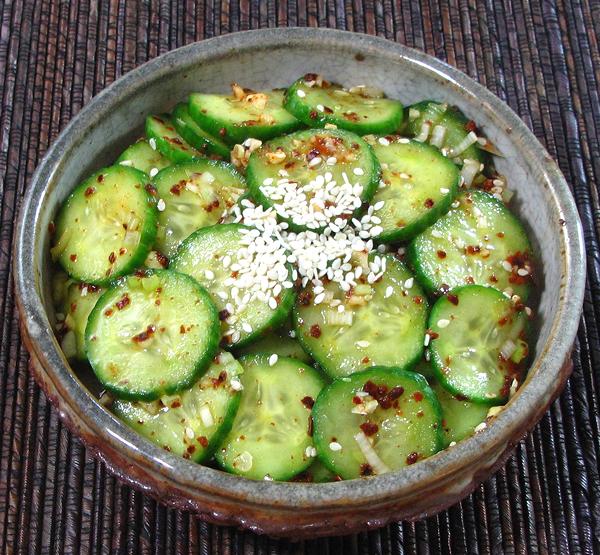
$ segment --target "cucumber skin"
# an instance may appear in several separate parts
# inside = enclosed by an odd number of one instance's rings
[[[381,173],[381,167],[372,147],[360,137],[355,134],[350,135],[351,132],[339,129],[327,129],[322,132],[356,142],[370,154],[373,165],[373,172],[371,180],[363,190],[361,197],[364,202],[369,202],[377,190]],[[272,202],[260,189],[262,183],[255,175],[256,170],[254,168],[259,155],[257,150],[250,155],[248,165],[246,169],[246,178],[250,195],[253,200],[262,206],[265,210],[273,206]],[[289,231],[297,233],[308,230],[319,234],[324,228],[310,230],[305,226],[295,224],[289,218],[277,218],[287,222]],[[302,130],[288,136],[291,140],[303,134],[307,136],[321,132],[319,129],[310,129],[306,130]],[[356,217],[357,214],[361,212],[362,207],[360,207],[353,212],[352,217]],[[298,140],[305,140],[301,138]]]
[[[148,207],[145,215],[144,226],[140,234],[140,240],[135,255],[131,257],[129,263],[125,265],[117,272],[103,279],[92,279],[83,274],[78,274],[67,269],[62,262],[62,257],[58,257],[58,262],[68,275],[75,280],[98,286],[105,287],[109,286],[122,276],[142,265],[151,249],[156,237],[158,222],[158,212],[156,208],[156,199],[143,187],[148,181],[148,176],[143,172],[132,167],[128,167],[117,164],[113,166],[107,166],[97,171],[74,189],[63,203],[56,220],[56,230],[60,229],[62,220],[68,206],[79,192],[83,192],[96,181],[98,175],[105,173],[114,167],[123,168],[130,172],[135,172],[147,198]]]
[[[218,120],[203,113],[201,108],[198,103],[200,94],[196,93],[190,96],[188,108],[191,116],[200,128],[204,129],[208,133],[217,137],[222,137],[223,141],[230,145],[239,144],[249,138],[253,138],[264,141],[296,131],[301,125],[300,121],[287,124],[261,125],[247,126],[232,125],[223,120]],[[222,135],[221,129],[225,129],[225,134]]]
[[[417,254],[416,236],[411,240],[406,249],[406,254],[407,260],[418,281],[425,290],[431,296],[438,296],[441,292],[432,279],[427,274],[419,262],[419,258]],[[529,242],[528,236],[523,225],[516,215],[511,212],[502,202],[486,192],[475,189],[471,189],[469,193],[479,195],[484,195],[488,198],[490,202],[494,202],[503,207],[519,229]],[[523,294],[521,294],[522,301],[526,301],[529,295],[531,288],[531,284],[527,284]],[[486,284],[478,284],[487,287],[493,287]],[[528,252],[532,253],[531,244]],[[455,287],[461,287],[461,285]]]
[[[207,331],[210,340],[203,355],[187,378],[170,386],[144,393],[131,393],[128,389],[115,387],[103,381],[96,372],[89,355],[89,347],[93,333],[93,327],[96,320],[102,313],[103,304],[122,282],[114,283],[112,287],[106,290],[98,300],[94,308],[89,315],[85,333],[86,355],[99,382],[111,393],[116,397],[131,401],[154,401],[164,395],[171,395],[188,388],[200,378],[207,369],[219,348],[220,332],[218,313],[208,292],[189,276],[173,270],[146,270],[144,277],[149,277],[153,275],[159,275],[165,272],[172,273],[182,276],[192,284],[200,296],[205,298],[207,310],[212,313],[213,327]]]
[[[442,201],[435,204],[434,208],[431,209],[421,218],[409,225],[396,231],[383,232],[374,239],[378,244],[386,244],[404,241],[408,241],[435,223],[439,218],[447,213],[451,207],[451,205],[459,191],[460,177],[460,173],[458,173],[455,183],[450,186],[450,191]],[[422,143],[422,146],[439,151],[436,147]]]
[[[401,103],[397,101],[398,109],[395,118],[378,124],[362,124],[344,120],[334,116],[329,116],[318,111],[319,116],[315,118],[311,117],[311,113],[314,113],[310,106],[303,102],[297,95],[297,90],[304,81],[302,78],[292,84],[286,91],[284,102],[284,107],[295,117],[306,125],[312,128],[323,128],[328,123],[336,125],[338,128],[347,130],[355,133],[359,135],[374,134],[379,134],[383,135],[398,132],[402,125],[404,118],[404,109]]]
[[[460,396],[465,397],[464,393],[451,385],[448,381],[443,371],[444,365],[437,355],[437,352],[431,349],[431,366],[433,370],[434,377],[440,385],[449,393],[454,396]],[[484,398],[468,396],[466,401],[476,404],[488,406],[504,405],[508,400],[508,396],[491,398]],[[510,303],[509,299],[501,292],[493,287],[474,284],[476,285],[466,285],[455,287],[449,292],[457,296],[464,288],[479,288],[483,290],[482,292],[490,292],[503,297]],[[447,296],[443,296],[432,306],[428,321],[428,328],[432,330],[432,326],[438,319],[437,312],[442,303],[449,303]],[[529,325],[526,319],[525,322],[524,330],[527,335]],[[519,365],[526,367],[528,357]]]
[[[269,354],[250,354],[239,357],[238,360],[246,372],[245,363],[255,361],[260,364],[268,364]],[[311,366],[298,360],[287,357],[281,357],[277,360],[290,360],[312,373],[321,380],[321,387],[320,396],[327,383],[320,372]],[[303,467],[291,470],[288,474],[277,479],[277,481],[291,481],[294,477],[308,469],[315,459],[308,458]],[[217,452],[215,457],[218,464],[227,472],[231,474],[238,475],[234,468],[224,462]]]
[[[348,378],[352,381],[362,382],[374,378],[373,373],[379,371],[392,372],[401,377],[417,382],[423,395],[431,404],[437,418],[438,425],[436,431],[436,453],[444,449],[444,437],[442,425],[443,414],[441,406],[437,397],[426,379],[421,375],[405,368],[380,366],[374,366],[365,370],[357,372],[349,376],[345,379],[341,378],[336,379],[330,384],[323,389],[315,401],[313,408],[313,415],[317,414],[320,405],[326,403],[325,394],[335,386],[341,383],[348,384]],[[317,447],[317,456],[320,462],[329,470],[336,475],[340,475],[323,453],[327,453],[325,448],[319,449],[318,428],[317,417],[314,420],[314,433],[313,438],[314,442]],[[343,475],[342,478],[347,479]]]
[[[296,300],[296,293],[294,288],[283,290],[290,293],[282,296],[282,300],[277,309],[273,313],[271,320],[262,328],[256,329],[244,339],[232,345],[223,345],[222,348],[232,352],[249,345],[255,341],[263,337],[282,324],[283,324],[291,312]],[[230,223],[228,224],[219,224],[199,229],[193,233],[180,244],[175,255],[170,262],[170,267],[176,268],[178,259],[183,255],[183,251],[188,242],[192,242],[195,237],[202,233],[206,233],[214,228],[224,229],[233,227],[238,228],[243,228],[248,227],[241,224]],[[288,275],[291,279],[291,273],[292,267],[290,263],[288,267],[289,273]]]
[[[151,115],[146,118],[145,125],[145,132],[148,139],[154,139],[156,143],[156,147],[159,152],[173,163],[186,162],[202,156],[199,152],[190,145],[181,136],[182,146],[188,153],[184,152],[182,149],[171,146],[170,142],[161,135],[157,134],[152,128],[153,125],[152,120],[155,116]],[[157,125],[171,125],[175,128],[168,114],[160,114],[158,117],[165,122]]]
[[[205,151],[210,154],[215,154],[227,160],[230,156],[230,150],[221,140],[214,137],[209,137],[209,133],[205,132],[207,136],[205,137],[197,133],[190,124],[197,125],[191,117],[186,103],[180,103],[173,109],[172,121],[175,128],[185,141],[201,152]]]

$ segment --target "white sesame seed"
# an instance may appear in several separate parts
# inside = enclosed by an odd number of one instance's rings
[[[314,457],[316,457],[317,453],[317,451],[315,447],[313,446],[307,446],[305,450],[305,456],[309,458]]]
[[[272,177],[271,179],[270,177],[263,180],[263,185],[271,185],[273,182],[274,181]]]
[[[369,347],[370,343],[369,341],[363,340],[359,340],[361,341],[356,341],[355,345],[360,348],[365,348]]]
[[[384,298],[388,298],[392,296],[393,292],[393,288],[392,286],[388,286],[385,291]]]
[[[429,344],[431,338],[429,334],[426,333],[424,337],[424,345],[426,348]]]
[[[243,388],[243,386],[239,380],[234,378],[230,382],[231,389],[232,389],[235,391],[241,391]]]
[[[152,177],[156,176],[159,172],[159,169],[155,167],[153,169],[152,167],[149,173],[149,176]]]
[[[242,325],[242,329],[247,333],[252,333],[253,330],[252,329],[251,325],[246,322],[243,322]]]
[[[131,160],[124,160],[118,163],[121,165],[126,166],[133,166],[133,161]]]
[[[336,164],[337,162],[337,158],[332,156],[330,157],[328,157],[326,161],[326,164],[331,166]],[[331,178],[328,180],[329,181]]]
[[[166,207],[166,205],[163,199],[159,199],[157,203],[157,207],[158,211],[164,211]]]
[[[508,272],[512,272],[512,264],[506,260],[503,260],[501,264],[503,268],[504,269]]]
[[[316,157],[312,158],[308,164],[309,167],[314,167],[321,163],[322,160],[321,157]]]
[[[216,277],[215,276],[214,272],[209,269],[208,269],[204,272],[206,279],[211,280],[212,280]]]
[[[529,275],[529,271],[528,270],[523,268],[519,268],[517,271],[517,274],[522,277],[528,276]]]
[[[381,210],[385,204],[385,202],[383,201],[379,201],[373,206],[374,208],[374,210]]]
[[[189,427],[186,427],[185,430],[186,437],[189,439],[193,439],[195,434],[193,429]]]
[[[437,321],[437,325],[439,328],[443,328],[447,327],[450,323],[450,320],[446,319],[441,319]]]
[[[269,366],[274,366],[277,362],[279,357],[278,356],[276,353],[273,353],[269,358],[268,360]]]
[[[383,146],[389,146],[390,143],[388,139],[384,137],[380,137],[378,140],[379,144],[380,144]]]
[[[414,283],[414,278],[410,277],[412,278],[408,278],[404,283],[404,287],[407,289],[411,289],[413,287]]]
[[[335,441],[333,441],[329,443],[329,449],[335,452],[343,450],[341,444]]]
[[[158,149],[157,148],[157,146],[155,138],[150,138],[148,142],[150,147],[154,150]]]
[[[477,433],[483,431],[487,426],[486,422],[481,422],[481,423],[477,425],[474,429],[474,432]]]
[[[268,303],[269,307],[273,310],[276,310],[278,305],[278,304],[275,298],[271,297],[269,297]]]
[[[318,104],[317,103],[316,108],[318,111],[323,112],[325,108],[324,107],[322,104]]]
[[[353,173],[358,176],[360,176],[364,175],[364,171],[362,168],[358,167],[357,167],[353,169]]]
[[[296,94],[297,94],[298,97],[302,98],[306,97],[306,93],[301,89],[298,89]]]
[[[451,191],[447,188],[440,188],[440,192],[443,194],[446,194],[450,192]]]

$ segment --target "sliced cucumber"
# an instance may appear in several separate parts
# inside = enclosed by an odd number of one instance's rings
[[[296,81],[286,92],[284,105],[286,109],[302,122],[311,127],[323,127],[328,123],[361,135],[369,133],[382,134],[395,133],[400,129],[404,115],[402,104],[398,101],[385,98],[380,94],[372,95],[369,87],[354,87],[349,90],[318,78],[315,74],[309,74]]]
[[[415,373],[397,368],[375,367],[346,378],[336,380],[324,389],[318,397],[313,410],[314,428],[314,439],[319,458],[331,471],[345,479],[350,479],[397,470],[434,454],[442,448],[441,419],[441,410],[435,395],[423,377]]]
[[[244,178],[229,164],[205,159],[197,159],[166,168],[157,174],[153,181],[159,200],[158,229],[156,239],[156,247],[169,257],[173,256],[180,243],[192,233],[198,229],[219,223],[224,211],[232,207],[245,190]]]
[[[89,318],[86,330],[86,348],[88,357],[96,375],[105,388],[117,396],[125,399],[150,401],[183,390],[196,381],[209,365],[218,348],[219,334],[218,313],[207,292],[189,277],[170,270],[150,270],[126,278],[106,291],[98,301]]]
[[[100,287],[70,280],[65,296],[61,303],[57,305],[57,312],[64,317],[58,323],[58,331],[61,338],[61,348],[67,358],[83,361],[87,360],[85,348],[85,331],[89,315],[103,292]]]
[[[310,430],[311,408],[324,384],[316,370],[292,358],[281,358],[271,355],[255,355],[241,358],[240,362],[244,369],[241,380],[244,389],[241,402],[231,430],[216,453],[217,462],[229,472],[253,479],[288,480],[307,468],[314,459],[313,446]]]
[[[422,355],[427,315],[427,302],[424,294],[409,270],[392,255],[373,255],[369,256],[369,262],[383,271],[382,277],[372,284],[368,284],[365,276],[369,269],[359,279],[360,284],[347,294],[334,281],[324,285],[323,301],[316,305],[313,288],[309,287],[299,294],[293,313],[297,337],[304,348],[332,378],[348,375],[374,365],[409,367]]]
[[[432,308],[429,320],[431,361],[440,384],[451,393],[462,397],[473,402],[492,404],[504,404],[508,398],[512,381],[521,377],[527,354],[526,333],[527,317],[521,306],[517,305],[496,289],[477,285],[454,288],[448,296],[441,297]]]
[[[171,268],[191,276],[202,285],[206,287],[219,311],[226,348],[242,347],[263,336],[266,332],[279,326],[289,314],[295,298],[294,289],[281,287],[273,309],[266,299],[254,298],[243,289],[239,290],[235,283],[228,284],[228,280],[237,274],[236,265],[244,245],[243,240],[246,227],[238,224],[220,224],[198,230],[182,243],[171,264]],[[291,267],[287,267],[288,273],[281,281],[291,281]],[[254,260],[257,265],[265,264],[259,260]],[[272,269],[264,267],[265,272]]]
[[[173,111],[172,120],[176,129],[183,139],[200,152],[206,154],[210,154],[219,156],[225,159],[229,159],[230,155],[230,150],[227,144],[218,138],[209,134],[198,126],[189,113],[188,106],[186,103],[179,103]]]
[[[243,372],[241,365],[228,353],[224,352],[217,355],[205,374],[194,385],[178,394],[163,397],[150,403],[116,400],[113,404],[113,410],[117,415],[136,431],[165,450],[200,463],[209,459],[231,428],[240,400],[240,377]]]
[[[329,470],[319,459],[315,459],[313,463],[305,470],[293,478],[292,481],[297,482],[320,483],[332,482],[340,480],[341,478]]]
[[[383,230],[377,238],[378,242],[387,243],[410,239],[431,225],[442,215],[447,212],[458,190],[460,174],[457,166],[441,154],[438,149],[425,144],[399,137],[364,137],[372,146],[382,168],[381,183],[370,203],[376,206],[383,201],[383,206],[375,211],[374,215],[380,218]]]
[[[162,169],[172,163],[158,151],[150,146],[147,140],[140,140],[127,148],[119,157],[116,162],[118,164],[135,168],[147,174],[152,176]]]
[[[184,162],[192,160],[193,158],[202,157],[202,153],[194,148],[183,139],[176,130],[175,127],[168,114],[162,114],[160,115],[151,115],[146,118],[145,129],[149,144],[152,148],[157,150],[165,157],[173,163]]]
[[[310,365],[313,359],[306,353],[297,339],[295,339],[296,332],[286,325],[281,328],[274,331],[261,338],[240,350],[238,354],[245,355],[263,353],[276,354],[280,357],[288,357],[297,359]]]
[[[475,189],[460,194],[455,202],[456,206],[411,242],[408,251],[409,259],[420,281],[431,292],[444,292],[458,285],[469,284],[489,285],[503,291],[513,292],[525,300],[528,296],[532,277],[532,249],[526,233],[519,221],[502,203],[487,193]]]
[[[153,198],[146,190],[147,175],[138,170],[118,164],[98,171],[78,186],[68,197],[61,208],[57,219],[53,245],[51,252],[53,259],[58,261],[68,274],[76,280],[97,285],[103,285],[135,268],[144,262],[156,235],[157,212]]]
[[[189,113],[199,126],[210,134],[221,138],[229,144],[241,143],[248,138],[265,140],[294,131],[300,127],[300,122],[283,108],[283,92],[278,90],[256,93],[242,90],[237,86],[238,95],[192,94],[189,100]]]
[[[474,136],[473,125],[458,108],[434,101],[429,100],[417,103],[408,108],[408,119],[405,131],[409,136],[415,137],[422,142],[428,142],[439,148],[450,158],[461,164],[468,160],[475,160],[490,169],[492,168],[490,155],[481,149]]]
[[[352,208],[356,213],[360,208],[360,201],[367,202],[371,199],[379,183],[380,167],[370,146],[355,134],[341,130],[320,130],[312,129],[302,131],[270,141],[251,154],[247,169],[247,179],[251,196],[266,208],[274,207],[280,220],[287,222],[292,230],[318,229],[327,223],[326,208],[320,205],[317,193],[323,190],[326,184],[335,182],[338,187],[345,183],[361,186],[360,198]],[[285,188],[295,183],[303,189],[311,214],[319,214],[308,225],[303,211],[283,204],[284,200]],[[347,216],[352,214],[351,209]],[[337,194],[334,190],[332,196]]]

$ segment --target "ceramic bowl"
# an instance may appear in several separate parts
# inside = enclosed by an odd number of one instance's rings
[[[196,43],[165,54],[126,74],[92,100],[68,125],[48,151],[28,187],[20,215],[14,253],[15,281],[24,342],[31,353],[31,370],[67,425],[119,478],[170,505],[192,511],[210,522],[237,526],[277,536],[309,537],[347,533],[383,525],[389,521],[430,515],[460,500],[501,466],[519,440],[535,425],[562,389],[571,370],[570,353],[580,317],[585,281],[584,246],[579,219],[571,193],[557,166],[522,121],[493,94],[457,70],[422,53],[379,38],[324,29],[271,29],[233,34]],[[536,327],[535,358],[525,384],[485,430],[447,450],[403,470],[363,479],[323,484],[256,482],[192,463],[161,450],[128,428],[97,402],[96,391],[88,377],[74,372],[66,361],[52,331],[53,313],[49,291],[48,226],[64,198],[83,177],[113,160],[118,153],[140,133],[145,115],[167,109],[193,91],[226,92],[232,80],[256,89],[286,86],[305,72],[317,72],[342,83],[373,85],[407,104],[428,97],[456,105],[477,122],[504,155],[496,164],[516,192],[513,209],[521,216],[536,246],[538,259],[539,316]]]

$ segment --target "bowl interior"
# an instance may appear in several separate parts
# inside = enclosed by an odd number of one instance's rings
[[[464,466],[497,440],[507,442],[511,433],[527,427],[528,410],[546,405],[557,387],[553,383],[572,342],[576,328],[583,287],[583,251],[578,220],[566,183],[550,158],[516,116],[494,96],[457,71],[422,54],[380,39],[331,31],[281,29],[258,33],[244,33],[185,47],[142,66],[99,95],[63,132],[37,173],[25,203],[19,236],[17,282],[28,318],[25,324],[39,350],[53,350],[58,381],[70,371],[44,318],[54,319],[49,284],[48,227],[61,203],[76,184],[93,171],[112,162],[123,149],[141,133],[145,115],[168,109],[194,91],[226,92],[233,81],[255,89],[287,86],[305,72],[316,72],[343,84],[367,84],[383,89],[387,95],[406,104],[429,98],[456,105],[472,118],[505,156],[496,160],[496,165],[516,194],[511,206],[524,222],[537,251],[537,308],[535,358],[526,384],[488,431],[458,445],[451,453],[442,453],[397,474],[394,487],[412,487],[451,463]],[[187,478],[201,480],[204,475],[189,462],[176,460],[130,432],[117,422],[110,421],[120,435],[154,458],[177,466]],[[229,476],[222,482],[259,501],[262,495],[242,479]],[[303,484],[290,484],[286,501],[300,505],[316,497],[303,495]],[[325,500],[346,495],[339,484],[319,485]],[[368,495],[377,496],[390,489],[390,484],[376,479]],[[266,496],[283,484],[263,484]],[[566,312],[565,295],[569,296],[574,308]],[[34,273],[34,283],[22,276],[28,270]],[[559,324],[564,328],[562,336],[556,334]],[[46,314],[37,306],[41,300]],[[558,323],[566,313],[568,320]]]

